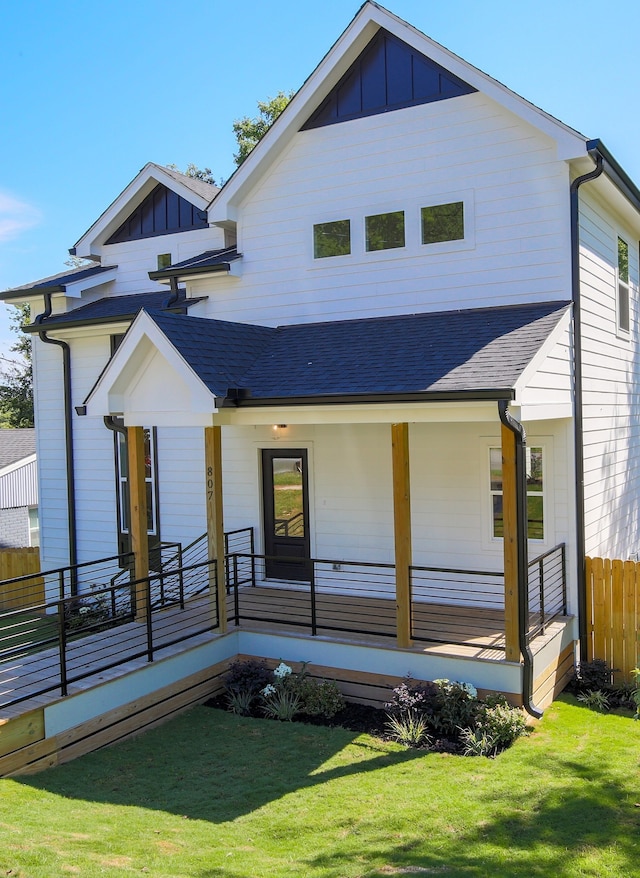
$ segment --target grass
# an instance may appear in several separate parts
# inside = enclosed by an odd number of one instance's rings
[[[24,654],[35,652],[48,646],[55,645],[58,639],[57,616],[40,614],[29,611],[5,611],[4,615],[0,614],[0,659],[3,651],[13,652],[18,649]]]
[[[248,719],[201,707],[137,738],[33,777],[0,780],[0,875],[24,878],[80,875],[84,878],[148,874],[158,878],[259,878],[376,878],[406,874],[516,878],[640,876],[640,793],[638,789],[639,727],[629,716],[595,714],[569,698],[550,708],[536,731],[494,760],[427,754],[342,730]]]

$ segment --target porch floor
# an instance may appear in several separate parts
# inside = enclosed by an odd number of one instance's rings
[[[504,660],[503,614],[498,611],[431,604],[414,604],[414,630],[423,640],[414,642],[408,651],[492,661]],[[395,648],[395,600],[381,597],[351,597],[339,594],[319,593],[316,601],[317,639],[363,644],[383,648]],[[110,630],[88,635],[73,643],[67,658],[67,676],[84,675],[83,679],[69,685],[69,695],[86,690],[147,665],[146,657],[128,658],[145,649],[146,627],[144,623],[131,622]],[[0,652],[0,721],[15,717],[59,700],[62,696],[59,685],[60,661],[57,647],[3,661]],[[310,636],[310,610],[291,587],[256,586],[239,589],[241,629]],[[184,610],[174,606],[154,612],[154,658],[159,660],[182,652],[221,636],[218,631],[201,633],[209,602],[206,595],[188,600]],[[560,619],[549,625],[546,633],[535,638],[531,645],[534,653],[543,647],[564,622]],[[230,631],[234,630],[235,605],[233,594],[226,599]],[[182,642],[167,646],[167,642],[175,638],[177,630],[186,637]],[[116,666],[105,670],[100,668],[116,658],[120,661]],[[428,641],[429,636],[440,641],[450,638],[456,644]],[[5,706],[15,698],[24,698],[19,704]],[[40,693],[50,685],[51,691]]]

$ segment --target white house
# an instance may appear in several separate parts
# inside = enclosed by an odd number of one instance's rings
[[[0,548],[18,548],[39,545],[38,500],[38,487],[35,446],[35,430],[31,428],[11,429],[0,429]]]
[[[162,542],[189,544],[208,530],[210,550],[221,557],[221,532],[252,528],[258,585],[279,597],[271,628],[312,587],[343,602],[338,616],[316,619],[314,654],[327,666],[461,678],[520,697],[534,713],[565,680],[585,626],[584,554],[630,558],[638,553],[638,274],[640,192],[606,149],[531,104],[375,3],[366,2],[257,147],[221,190],[150,162],[81,237],[72,252],[93,264],[4,293],[3,300],[32,304],[43,570],[127,551],[129,532],[146,521],[151,550]],[[351,659],[345,645],[364,632],[384,634],[382,600],[394,607],[388,646]],[[146,482],[130,516],[126,435],[130,444],[146,443],[136,476]],[[144,568],[147,547],[132,544]]]

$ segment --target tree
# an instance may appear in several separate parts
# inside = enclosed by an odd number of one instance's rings
[[[194,163],[189,163],[184,171],[180,170],[174,162],[165,166],[169,169],[183,174],[189,177],[194,178],[215,186],[222,186],[224,181],[220,180],[219,184],[214,177],[211,169],[207,167],[203,169],[198,168]]]
[[[253,148],[269,129],[288,104],[293,96],[293,91],[287,93],[280,91],[275,97],[263,102],[258,102],[259,116],[252,118],[246,116],[233,122],[233,131],[238,144],[238,151],[234,156],[234,161],[238,167],[242,164]]]
[[[14,306],[15,311],[10,318],[12,331],[18,333],[18,339],[10,350],[18,356],[14,359],[2,358],[0,385],[0,422],[3,427],[21,428],[34,426],[33,384],[32,375],[31,340],[22,330],[22,326],[30,322],[30,305],[25,304]]]

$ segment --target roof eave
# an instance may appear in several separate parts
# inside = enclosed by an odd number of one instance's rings
[[[515,388],[492,388],[472,390],[468,389],[441,391],[394,392],[352,394],[333,394],[292,397],[254,397],[247,395],[245,390],[236,398],[228,393],[226,397],[216,399],[216,405],[221,408],[234,408],[330,405],[367,404],[455,402],[482,402],[504,400],[511,401],[515,400]]]
[[[601,156],[603,160],[604,172],[606,175],[628,200],[632,204],[634,208],[640,212],[640,190],[631,178],[605,146],[600,139],[595,139],[587,142],[587,150],[590,155],[596,154]]]

